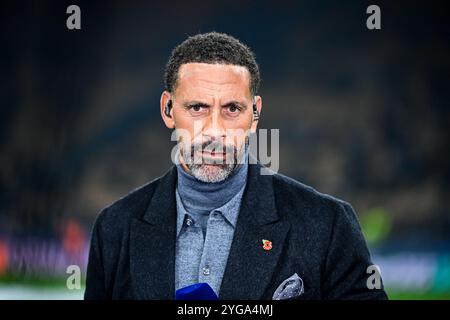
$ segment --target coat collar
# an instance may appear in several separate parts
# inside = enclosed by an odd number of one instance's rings
[[[146,210],[141,218],[136,218],[132,221],[130,233],[130,268],[132,283],[132,287],[136,288],[136,299],[173,299],[175,296],[175,256],[176,234],[176,203],[175,199],[176,171],[176,167],[174,166],[163,176],[157,180],[157,184],[154,193]]]
[[[272,175],[261,175],[262,166],[259,162],[255,164],[249,164],[247,183],[244,193],[235,231],[234,236],[220,290],[220,299],[261,299],[277,265],[289,227],[288,223],[280,220],[277,212],[272,179]],[[176,167],[174,165],[166,174],[159,179],[151,201],[141,219],[134,219],[131,226],[130,244],[131,274],[138,298],[145,299],[173,299],[175,295],[175,287],[174,283],[175,273],[176,215],[176,208],[175,191],[177,175]],[[272,248],[268,250],[263,249],[263,239],[272,241]]]

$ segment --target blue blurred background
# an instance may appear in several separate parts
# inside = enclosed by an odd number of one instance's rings
[[[82,297],[91,226],[99,210],[135,188],[163,174],[170,166],[171,132],[164,127],[159,114],[159,98],[162,91],[164,66],[173,47],[190,35],[214,30],[231,34],[249,45],[255,53],[261,68],[263,107],[259,128],[280,129],[280,172],[352,203],[357,212],[375,261],[380,266],[388,294],[395,299],[450,299],[450,219],[449,124],[450,26],[444,2],[382,1],[242,1],[2,1],[0,66],[2,74],[0,132],[0,299],[77,299]],[[81,30],[71,31],[66,28],[66,7],[76,3],[81,9]],[[66,287],[67,265],[79,265],[82,273],[81,290],[70,290]],[[368,30],[366,9],[372,3],[381,7],[381,30]]]

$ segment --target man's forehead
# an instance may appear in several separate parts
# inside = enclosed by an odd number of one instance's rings
[[[194,87],[197,89],[205,89],[219,87],[225,87],[230,90],[236,90],[245,92],[246,95],[250,93],[250,73],[246,67],[226,64],[188,63],[181,66],[178,73],[177,88],[182,88],[190,90]]]
[[[183,76],[195,74],[201,74],[214,72],[217,73],[230,73],[239,76],[250,77],[250,74],[247,68],[243,66],[221,63],[208,63],[193,62],[189,63],[185,63],[180,66],[179,71],[179,76]]]

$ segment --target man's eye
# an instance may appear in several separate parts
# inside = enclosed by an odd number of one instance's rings
[[[235,113],[235,112],[240,110],[239,109],[238,107],[233,105],[234,106],[230,106],[229,109],[230,112]]]
[[[206,107],[200,104],[195,104],[197,105],[192,105],[188,107],[188,109],[195,112],[199,112],[204,110],[205,108]]]
[[[229,114],[230,115],[237,116],[242,110],[242,108],[240,106],[232,104],[227,107],[227,111]]]

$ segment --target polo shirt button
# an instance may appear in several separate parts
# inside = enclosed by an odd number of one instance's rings
[[[193,221],[192,220],[188,218],[186,221],[187,226],[191,226],[193,223]]]
[[[204,267],[203,270],[203,274],[206,276],[210,274],[210,270],[209,267]]]

